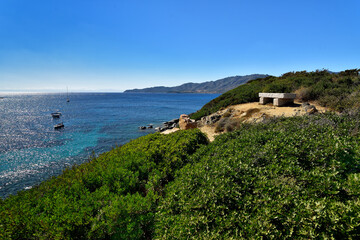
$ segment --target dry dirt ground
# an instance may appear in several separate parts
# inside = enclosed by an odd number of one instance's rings
[[[179,128],[172,128],[174,129],[169,129],[162,132],[160,133],[165,134],[169,134],[177,131],[181,129]]]
[[[270,104],[265,105],[261,105],[257,102],[251,102],[253,103],[248,103],[230,106],[225,109],[217,112],[222,115],[226,112],[230,112],[233,119],[237,119],[241,122],[256,122],[264,118],[285,116],[283,117],[300,116],[306,114],[306,112],[299,102],[297,102],[292,106],[277,107]],[[215,137],[220,133],[215,133],[216,124],[212,125],[206,125],[198,127],[201,131],[207,135],[210,141],[213,141]],[[317,110],[321,113],[327,111],[327,109],[318,105],[318,104],[309,102],[310,104],[315,106]],[[179,130],[181,129],[175,128],[176,129],[167,130],[161,133],[168,134]]]

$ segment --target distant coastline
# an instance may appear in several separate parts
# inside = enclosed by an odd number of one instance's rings
[[[270,75],[262,74],[251,74],[253,75],[239,76],[234,76],[221,79],[214,81],[209,81],[201,83],[186,83],[178,86],[172,87],[159,86],[147,88],[139,89],[133,89],[124,91],[124,93],[203,93],[205,94],[210,93],[214,94],[215,93],[223,93],[235,88],[241,85],[246,83],[251,80],[268,77]]]

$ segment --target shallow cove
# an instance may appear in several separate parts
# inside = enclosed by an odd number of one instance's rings
[[[60,174],[64,168],[87,161],[93,153],[98,154],[109,150],[117,145],[121,145],[132,139],[154,132],[154,130],[139,131],[137,126],[151,124],[156,126],[169,119],[178,118],[180,114],[193,112],[199,109],[205,104],[220,94],[169,94],[113,93],[70,93],[70,102],[66,102],[66,93],[62,94],[1,94],[6,97],[0,101],[0,197],[3,198],[18,191],[31,187],[50,177]],[[57,131],[52,127],[62,121],[66,128]],[[52,119],[51,112],[60,111],[63,115],[58,119]]]

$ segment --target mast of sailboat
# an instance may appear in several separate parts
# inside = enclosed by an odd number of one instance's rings
[[[68,86],[67,88],[67,102],[70,102],[69,97],[68,90]]]

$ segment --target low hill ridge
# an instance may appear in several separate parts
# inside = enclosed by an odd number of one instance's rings
[[[125,93],[223,93],[235,88],[251,80],[268,77],[270,75],[262,74],[253,74],[249,75],[241,76],[236,76],[228,77],[214,81],[209,81],[201,83],[186,83],[179,86],[171,87],[159,86],[141,89],[126,90]]]
[[[359,107],[360,86],[360,69],[350,69],[336,73],[325,70],[317,70],[313,72],[302,71],[285,73],[279,77],[270,76],[268,77],[249,81],[245,84],[239,86],[223,94],[206,104],[198,111],[190,116],[197,120],[204,116],[209,115],[221,109],[233,105],[258,101],[259,97],[258,93],[262,92],[275,93],[296,93],[298,98],[301,102],[312,101],[318,102],[322,106],[340,112],[345,110],[356,109]]]

